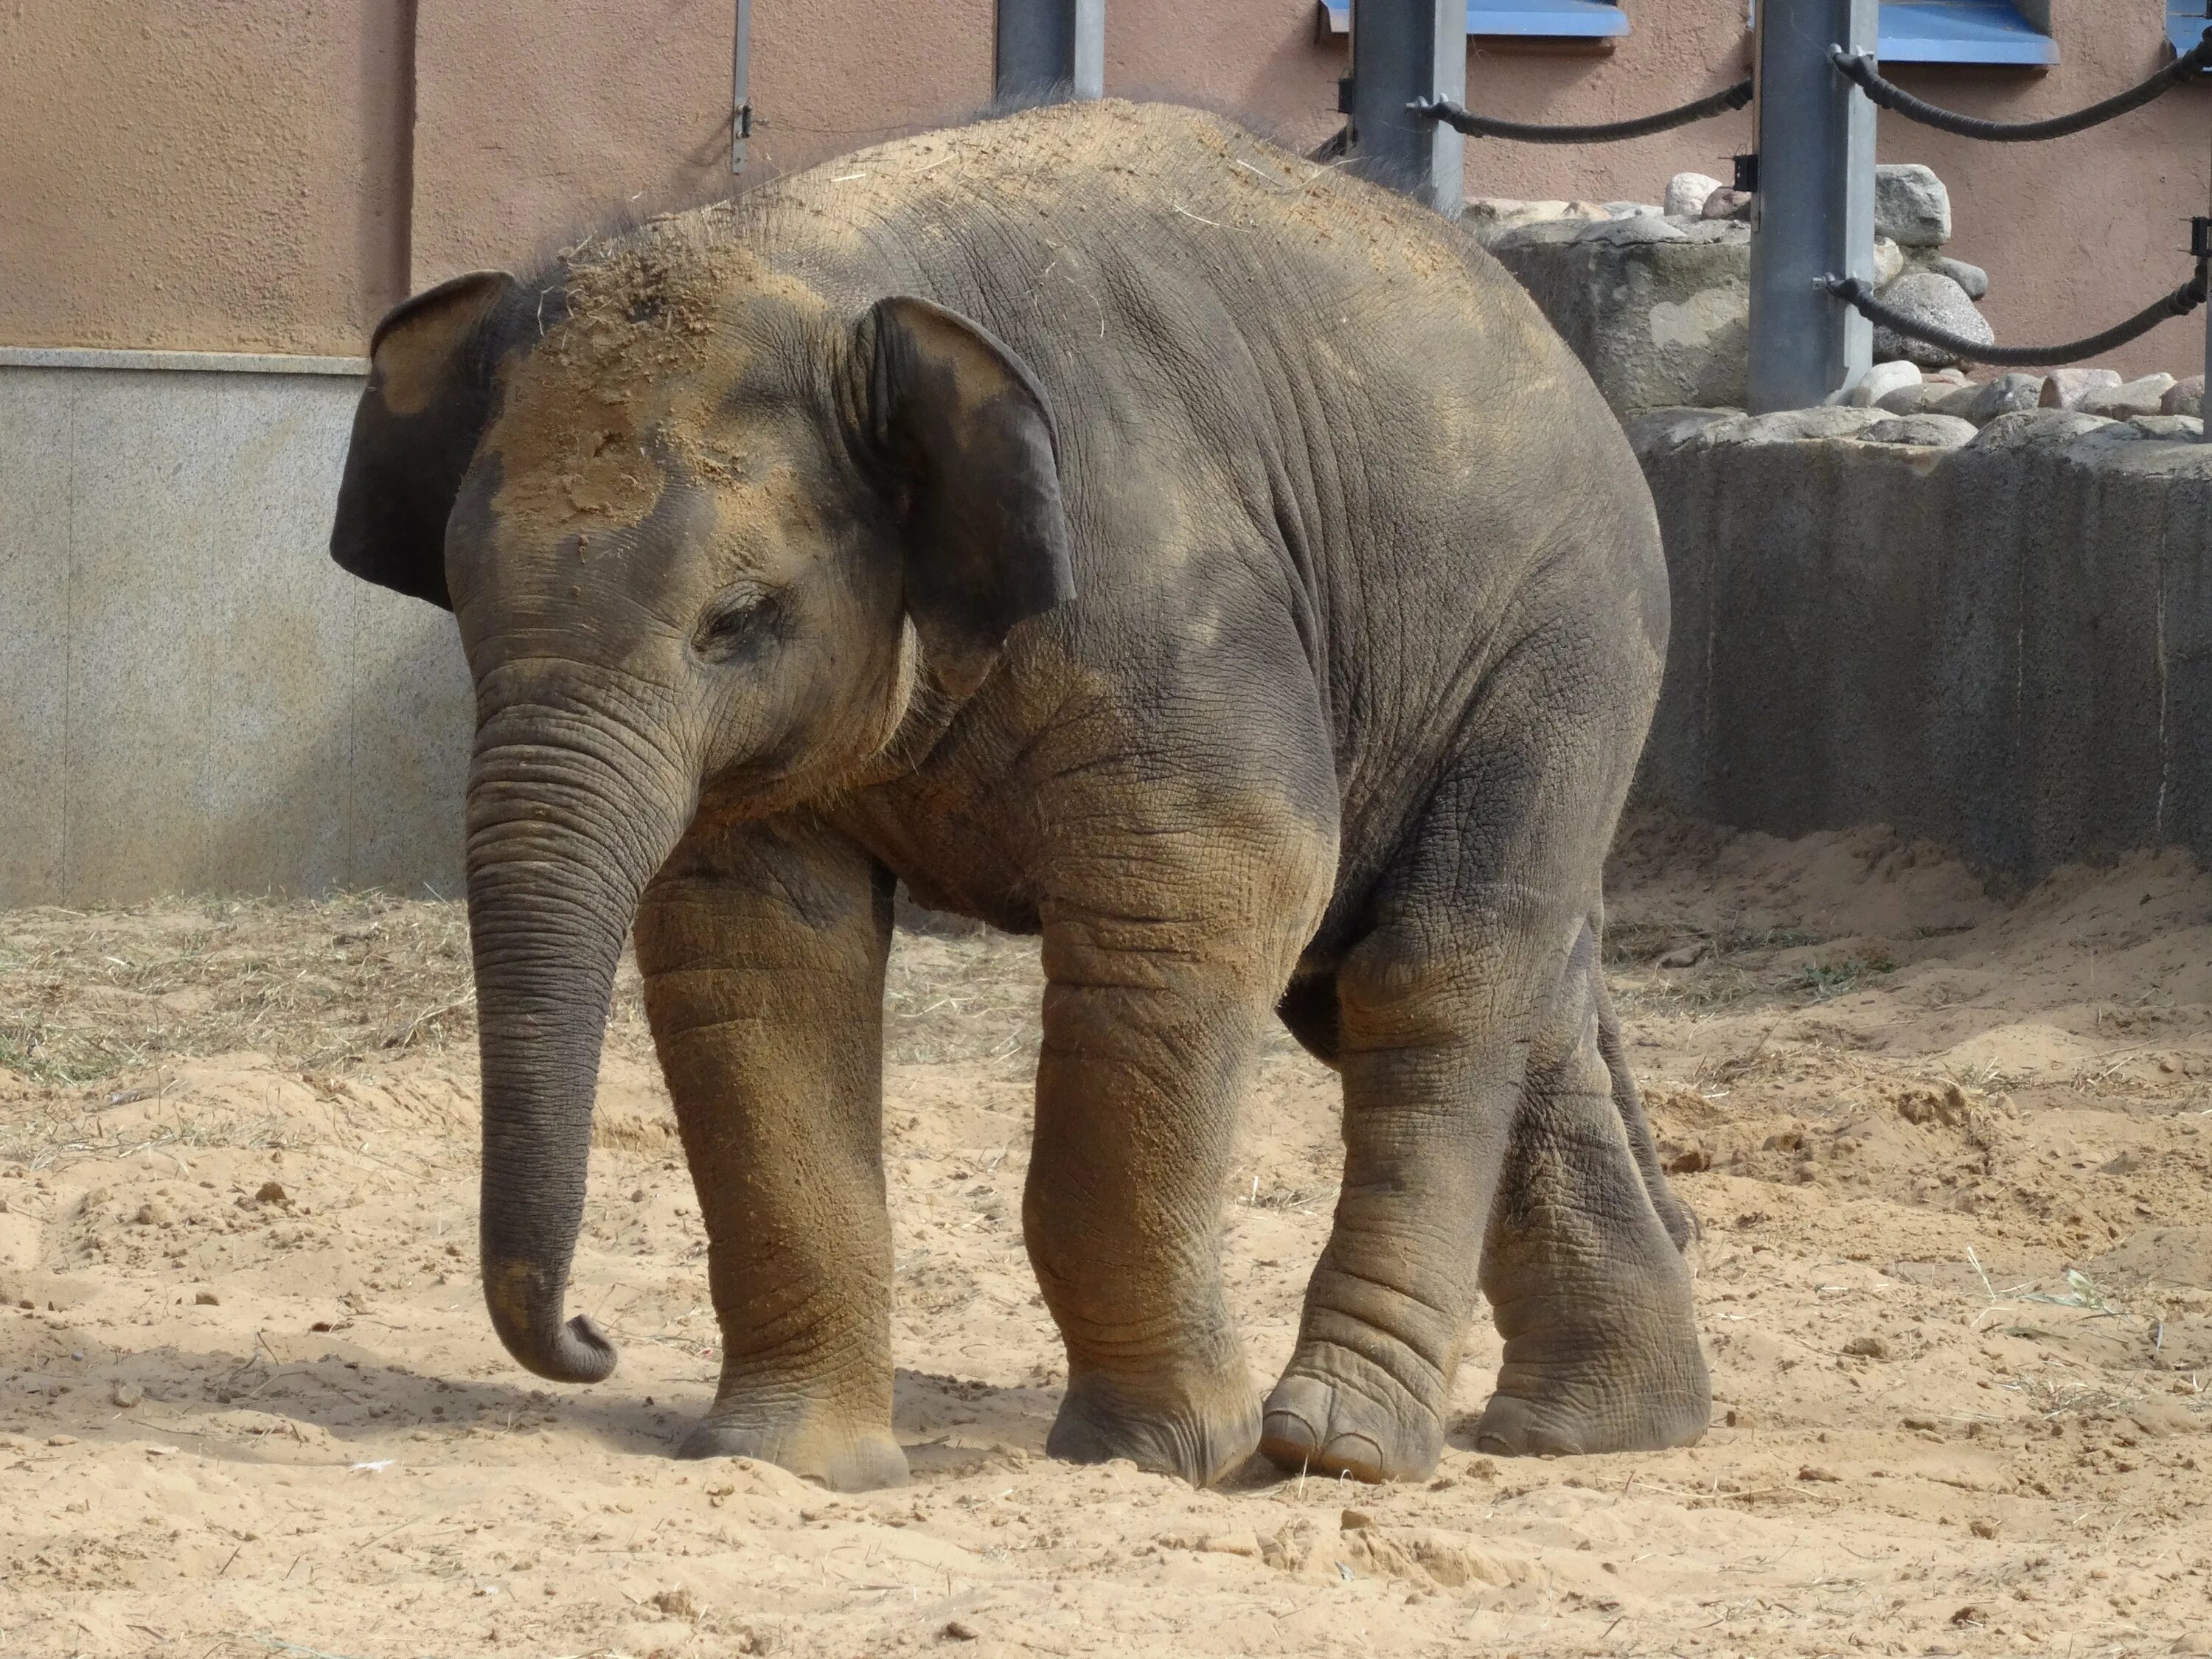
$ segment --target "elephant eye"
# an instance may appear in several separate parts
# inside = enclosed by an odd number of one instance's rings
[[[695,633],[692,643],[695,653],[709,664],[724,665],[757,654],[778,635],[783,608],[775,596],[753,588],[720,596],[708,608]]]

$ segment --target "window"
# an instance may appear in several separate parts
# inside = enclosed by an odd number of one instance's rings
[[[1965,64],[2041,66],[2058,62],[2058,51],[2049,32],[2049,0],[1882,0],[1879,10],[1878,57],[1883,64]]]
[[[1540,37],[1590,40],[1625,36],[1630,33],[1629,21],[1619,5],[1592,0],[1467,0],[1468,35]],[[1319,33],[1341,35],[1350,32],[1350,0],[1321,0]]]
[[[2167,0],[2166,25],[2167,39],[2177,56],[2187,53],[2199,44],[2211,19],[2208,19],[2207,0]]]

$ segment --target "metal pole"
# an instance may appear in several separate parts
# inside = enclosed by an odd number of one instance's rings
[[[1444,123],[1414,118],[1406,106],[1418,98],[1440,98],[1463,103],[1466,86],[1468,9],[1464,0],[1353,0],[1347,155],[1352,168],[1371,181],[1404,191],[1449,218],[1459,218],[1463,208],[1465,139]]]
[[[1878,0],[1765,0],[1758,7],[1755,57],[1758,170],[1750,272],[1749,407],[1755,413],[1817,405],[1850,390],[1871,367],[1872,325],[1818,285],[1830,274],[1873,279],[1875,107],[1830,62],[1832,46],[1872,53],[1877,40]]]
[[[995,0],[994,94],[999,101],[1020,103],[1093,99],[1103,96],[1104,0]]]
[[[750,0],[736,0],[732,65],[732,106],[730,170],[734,174],[743,172],[745,162],[747,142],[750,135],[752,113],[749,89],[750,43]]]

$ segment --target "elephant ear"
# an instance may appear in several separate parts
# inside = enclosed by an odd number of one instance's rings
[[[973,321],[918,298],[894,297],[878,301],[862,324],[872,435],[902,521],[906,605],[929,665],[945,689],[963,696],[981,684],[1013,626],[1073,597],[1069,532],[1060,484],[1055,434],[1044,393],[1029,368],[1004,344]]]
[[[482,271],[453,278],[404,301],[383,319],[371,340],[372,370],[356,411],[330,543],[333,561],[355,576],[452,610],[444,567],[445,527],[459,487],[492,412],[494,363],[486,343],[488,320],[520,285],[506,272]]]

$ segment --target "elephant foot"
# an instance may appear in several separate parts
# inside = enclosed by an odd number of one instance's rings
[[[1710,1420],[1711,1400],[1709,1375],[1696,1332],[1685,1271],[1673,1291],[1626,1312],[1617,1329],[1561,1328],[1533,1322],[1528,1334],[1509,1336],[1493,1395],[1474,1428],[1475,1449],[1494,1455],[1566,1455],[1667,1449],[1693,1443],[1703,1437]]]
[[[1418,1480],[1433,1472],[1444,1445],[1443,1378],[1436,1376],[1431,1399],[1415,1399],[1396,1380],[1380,1381],[1374,1364],[1325,1342],[1304,1345],[1264,1405],[1261,1449],[1275,1465],[1291,1473],[1341,1476],[1368,1483]]]
[[[910,1476],[905,1453],[887,1429],[869,1429],[815,1414],[790,1423],[763,1423],[756,1417],[711,1414],[692,1429],[678,1449],[677,1456],[685,1459],[744,1456],[768,1462],[836,1492],[856,1492],[906,1485]]]
[[[1248,1460],[1259,1437],[1258,1409],[1254,1392],[1240,1365],[1237,1375],[1137,1396],[1130,1391],[1080,1374],[1072,1380],[1046,1442],[1047,1455],[1071,1462],[1096,1463],[1126,1458],[1145,1470],[1180,1477],[1195,1486],[1207,1487]]]

